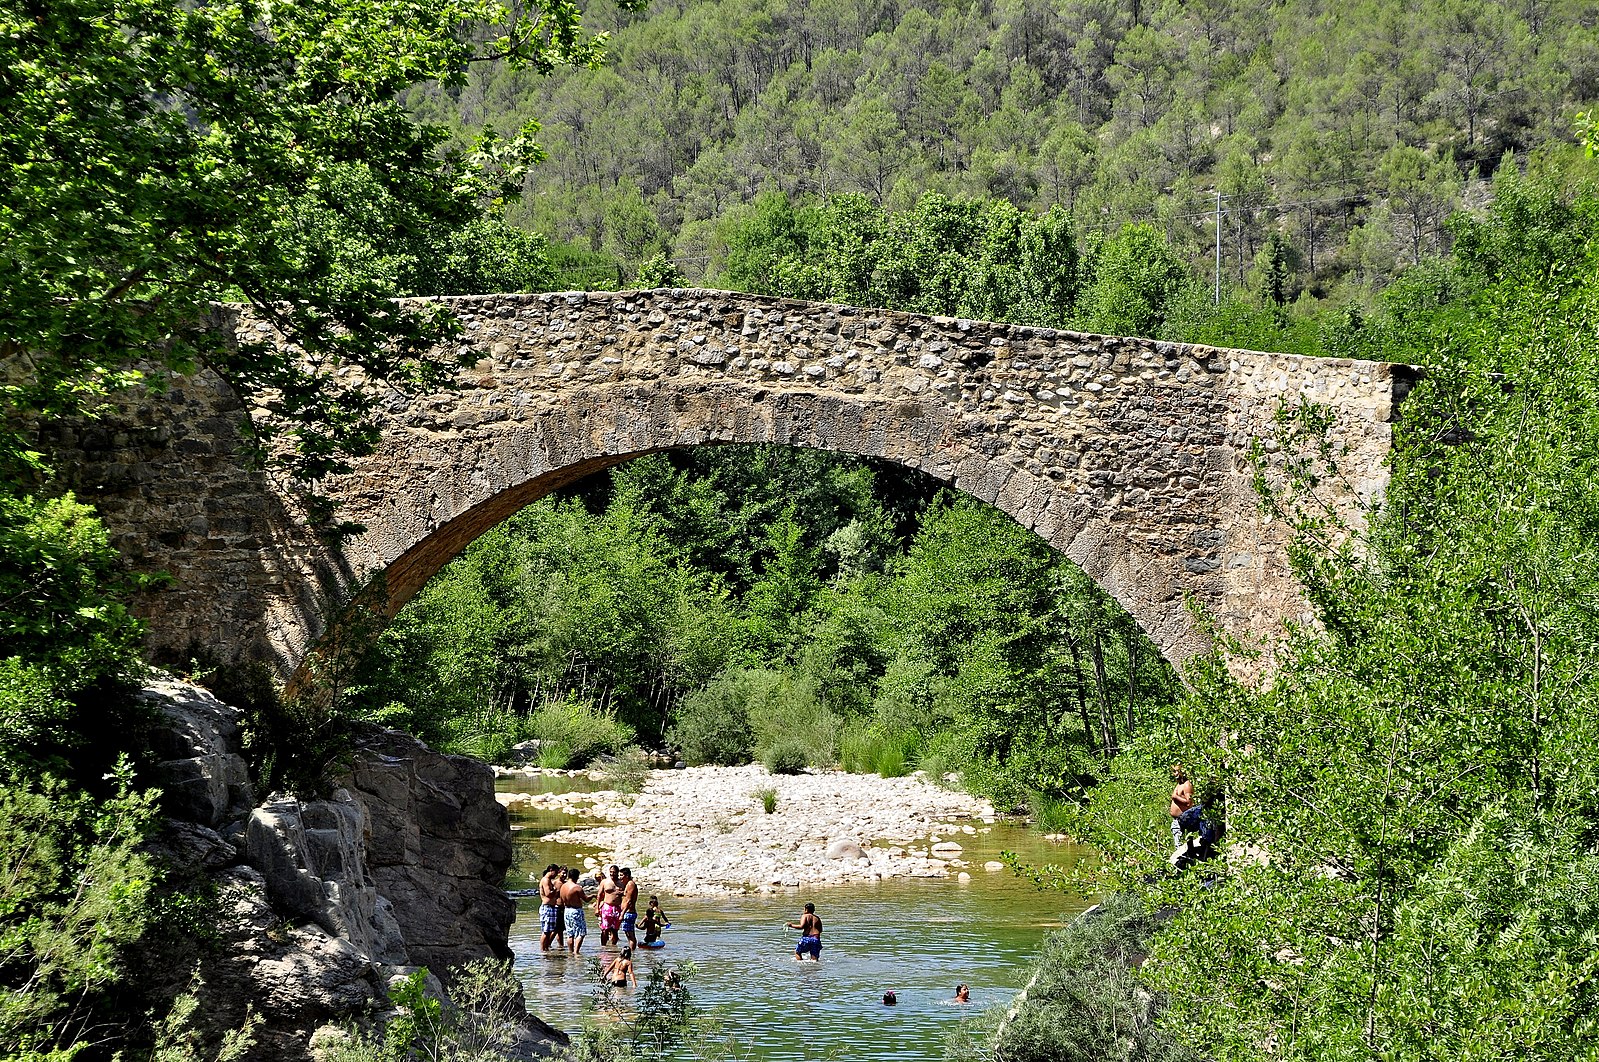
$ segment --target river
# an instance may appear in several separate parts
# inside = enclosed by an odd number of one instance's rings
[[[1030,972],[1030,962],[1043,936],[1089,906],[1072,895],[1040,891],[1008,871],[985,872],[981,865],[1008,848],[1029,862],[1068,862],[1093,856],[1087,849],[1046,841],[1018,825],[1000,821],[989,834],[963,839],[972,879],[906,878],[846,887],[789,889],[773,894],[660,898],[672,922],[661,950],[639,952],[641,983],[655,963],[694,963],[690,989],[696,1005],[717,1015],[734,1058],[780,1062],[817,1059],[882,1060],[937,1059],[959,1024],[1010,1002]],[[520,899],[510,941],[531,1010],[554,1026],[576,1032],[594,1005],[593,957],[601,954],[594,924],[580,960],[539,950],[536,897]],[[507,887],[532,888],[530,877],[550,862],[579,866],[595,849],[547,840],[554,830],[591,822],[550,810],[511,812],[518,860]],[[796,933],[786,928],[807,900],[815,903],[825,925],[823,962],[816,964],[792,961]],[[589,787],[582,779],[545,778],[543,791]],[[956,1006],[950,999],[960,981],[971,986],[972,1006]],[[648,867],[636,870],[644,898],[651,894]],[[505,790],[530,791],[526,779],[502,782]],[[895,990],[898,1005],[886,1008],[880,1000],[885,990]]]

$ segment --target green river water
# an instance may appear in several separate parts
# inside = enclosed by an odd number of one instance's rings
[[[1033,864],[1092,858],[1091,851],[1044,840],[1019,825],[1000,822],[986,835],[960,837],[971,879],[901,879],[844,887],[791,889],[772,894],[661,899],[672,921],[661,950],[640,952],[640,981],[655,963],[693,962],[690,990],[697,1006],[715,1012],[734,1058],[783,1062],[813,1059],[866,1060],[938,1059],[958,1025],[1009,1003],[1030,973],[1030,961],[1044,935],[1068,922],[1089,903],[1059,892],[1043,892],[1008,871],[986,872],[981,866],[1007,848]],[[520,899],[510,941],[531,1010],[554,1026],[574,1033],[594,1007],[593,959],[602,954],[594,924],[580,959],[538,949],[537,897]],[[511,814],[518,859],[507,888],[531,888],[533,875],[549,862],[580,865],[595,849],[548,841],[547,834],[588,821],[546,810]],[[785,928],[806,901],[814,902],[825,926],[822,963],[794,963],[795,932]],[[502,779],[502,790],[525,791],[595,788],[580,778]],[[972,1006],[956,1006],[950,1000],[958,982],[971,985]],[[637,870],[642,895],[652,893],[647,867]],[[899,1003],[888,1008],[880,1001],[886,989],[894,989]]]

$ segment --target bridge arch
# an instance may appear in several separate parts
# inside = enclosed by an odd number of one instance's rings
[[[1204,646],[1185,603],[1192,597],[1235,635],[1268,637],[1305,610],[1287,562],[1283,529],[1262,515],[1253,487],[1252,445],[1271,436],[1277,403],[1309,398],[1329,407],[1353,515],[1383,492],[1392,412],[1410,383],[1403,368],[1377,363],[1257,353],[698,290],[463,297],[443,300],[461,321],[468,354],[478,358],[452,391],[389,403],[378,450],[321,487],[365,532],[334,545],[308,534],[291,492],[233,458],[246,411],[215,377],[191,377],[131,414],[122,445],[97,450],[78,437],[80,487],[95,495],[119,545],[141,567],[171,572],[177,585],[142,601],[156,652],[180,657],[191,641],[214,646],[222,659],[262,659],[281,679],[295,674],[344,607],[367,587],[383,585],[379,610],[392,616],[438,569],[477,536],[544,494],[615,464],[659,450],[724,443],[773,443],[846,452],[911,466],[997,507],[1069,557],[1122,604],[1175,664]],[[262,326],[242,314],[230,326],[256,336]]]

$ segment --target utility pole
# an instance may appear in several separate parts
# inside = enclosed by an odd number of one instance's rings
[[[1215,264],[1213,305],[1219,307],[1221,283],[1221,196],[1218,183],[1215,194]]]

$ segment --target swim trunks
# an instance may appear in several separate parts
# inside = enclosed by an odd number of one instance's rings
[[[565,931],[568,936],[575,937],[585,936],[587,932],[586,919],[582,908],[565,908]]]
[[[599,909],[599,920],[601,931],[605,932],[617,929],[620,924],[620,910],[615,904],[602,904]]]
[[[819,937],[813,936],[802,936],[795,949],[795,955],[809,954],[812,958],[819,960],[821,945]]]
[[[622,915],[620,925],[621,931],[625,933],[631,933],[635,932],[637,920],[637,912],[629,912]]]
[[[561,930],[561,908],[551,904],[541,904],[539,909],[540,929],[541,933],[555,933]]]

